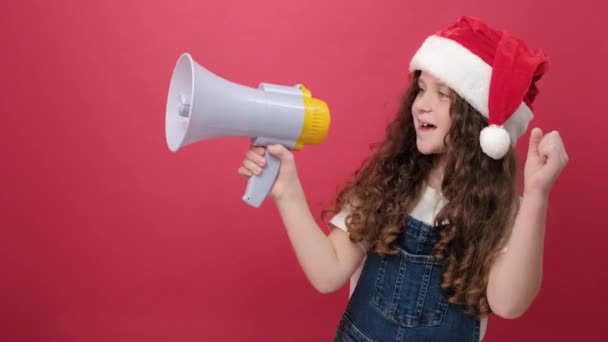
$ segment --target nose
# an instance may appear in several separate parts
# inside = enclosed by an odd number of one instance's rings
[[[432,109],[432,100],[430,96],[428,95],[428,91],[423,91],[425,92],[420,92],[417,96],[414,101],[413,106],[414,111],[419,113],[430,112]]]

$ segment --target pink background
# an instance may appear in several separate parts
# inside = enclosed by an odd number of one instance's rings
[[[263,82],[291,85],[302,82],[331,107],[332,125],[325,144],[307,147],[295,157],[314,215],[333,198],[337,186],[359,166],[372,142],[379,140],[406,83],[408,61],[423,38],[466,14],[482,17],[495,26],[506,28],[548,53],[552,60],[551,70],[540,82],[533,125],[561,131],[571,160],[552,193],[547,230],[544,284],[537,301],[522,318],[511,321],[491,317],[486,341],[549,341],[584,340],[604,336],[607,273],[604,264],[606,232],[606,149],[606,84],[608,49],[605,37],[605,12],[598,1],[557,2],[544,0],[434,2],[414,1],[282,1],[136,1],[29,0],[6,2],[0,8],[0,42],[3,47],[0,68],[1,159],[0,196],[0,340],[9,341],[330,341],[347,299],[347,286],[330,295],[320,295],[308,284],[294,256],[274,205],[269,200],[256,210],[241,201],[246,183],[236,172],[248,147],[248,139],[232,138],[204,141],[173,154],[167,148],[164,134],[165,104],[171,71],[179,55],[188,50],[201,65],[229,80],[253,87]],[[528,134],[518,143],[518,154],[525,156]]]

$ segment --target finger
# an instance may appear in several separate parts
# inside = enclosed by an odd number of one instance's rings
[[[559,151],[559,145],[561,140],[558,133],[556,131],[552,131],[544,136],[541,140],[538,145],[538,150],[541,155],[550,156],[548,155],[556,156]]]
[[[565,148],[563,141],[563,140],[560,135],[559,132],[555,131],[556,139],[555,138],[556,151],[558,155],[564,164],[565,165],[568,161],[568,155]]]
[[[282,145],[281,144],[277,144],[275,145],[269,145],[267,148],[270,153],[274,156],[278,158],[282,161],[289,160],[293,158],[293,154]]]
[[[565,166],[569,161],[569,157],[566,151],[565,150],[565,149],[562,145],[562,150],[561,157],[564,164]]]
[[[248,159],[245,159],[243,162],[243,166],[247,169],[252,173],[256,175],[261,173],[262,169],[261,167],[252,161]]]
[[[264,166],[265,164],[265,157],[264,159],[263,155],[258,154],[256,151],[250,150],[249,150],[246,155],[246,159],[247,159],[255,163],[260,166]]]
[[[251,151],[255,152],[256,154],[261,155],[263,156],[265,153],[265,148],[262,146],[252,146],[251,149]]]
[[[253,173],[248,169],[242,166],[238,169],[238,173],[242,176],[246,178],[253,176]]]
[[[530,136],[528,152],[528,155],[534,155],[534,156],[538,155],[538,147],[543,137],[542,130],[539,128],[534,128],[531,132]]]
[[[558,132],[551,132],[550,134],[546,135],[541,142],[539,146],[539,151],[542,155],[546,157],[546,163],[549,167],[555,174],[559,173],[561,169],[563,169],[567,162],[567,156],[564,149],[560,138]]]

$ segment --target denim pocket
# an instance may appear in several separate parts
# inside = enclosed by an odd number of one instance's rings
[[[398,255],[376,256],[378,263],[377,274],[371,299],[371,305],[389,320],[406,327],[436,326],[444,324],[448,308],[448,304],[442,292],[440,281],[442,266],[431,255],[423,255],[411,254],[401,248]]]

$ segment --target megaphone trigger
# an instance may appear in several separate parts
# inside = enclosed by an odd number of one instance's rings
[[[245,193],[241,199],[253,207],[258,208],[269,194],[276,179],[280,168],[280,159],[274,156],[266,149],[264,155],[266,162],[266,164],[261,173],[253,176],[249,178]]]

